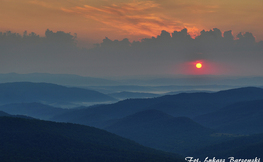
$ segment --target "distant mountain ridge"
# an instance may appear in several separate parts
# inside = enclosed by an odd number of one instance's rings
[[[85,77],[77,75],[69,74],[60,74],[40,73],[34,73],[24,74],[12,73],[8,73],[6,74],[0,74],[0,83],[13,82],[33,82],[37,83],[42,82],[57,84],[61,85],[74,86],[83,86],[108,85],[115,85],[118,83],[115,81],[105,79],[89,77]]]
[[[12,115],[0,110],[0,117],[13,117],[20,118],[31,119],[35,119],[33,117],[24,115]]]
[[[263,89],[260,88],[250,87],[243,88],[233,89],[211,93],[197,92],[199,93],[183,93],[175,95],[168,95],[160,97],[145,99],[129,99],[125,100],[112,104],[98,106],[95,108],[91,108],[73,111],[71,113],[57,116],[52,119],[59,121],[64,121],[82,124],[89,125],[97,127],[103,127],[103,123],[109,120],[115,119],[119,119],[132,114],[142,111],[152,109],[159,110],[173,116],[185,116],[190,118],[212,112],[231,104],[242,101],[247,101],[254,100],[263,99]]]
[[[14,103],[0,106],[0,110],[1,110],[12,115],[24,115],[29,116],[34,118],[43,119],[47,120],[55,115],[70,111],[71,110],[59,108],[50,106],[34,102],[36,103]]]
[[[114,97],[112,98],[123,99],[138,98],[151,98],[160,96],[161,95],[150,93],[135,92],[131,92],[123,91],[122,92],[114,93],[106,94],[108,95]]]
[[[0,86],[0,104],[17,103],[39,102],[51,104],[53,103],[57,103],[84,102],[97,102],[114,101],[115,99],[111,97],[96,91],[78,88],[71,88],[54,84],[48,83],[42,83],[20,82],[15,82],[13,83],[1,83]]]
[[[29,114],[37,116],[40,111],[50,120],[61,122],[67,122],[81,124],[101,128],[126,138],[128,138],[146,146],[171,152],[180,153],[186,157],[198,149],[203,150],[210,151],[209,148],[214,149],[212,145],[222,146],[227,142],[226,147],[231,140],[247,134],[250,135],[254,133],[263,133],[262,123],[263,124],[262,116],[263,114],[263,89],[254,87],[245,87],[241,88],[232,89],[211,93],[202,92],[188,93],[183,93],[152,98],[142,99],[128,99],[111,104],[97,105],[64,111],[38,103],[17,103],[0,106],[0,110],[16,111],[26,115]],[[251,145],[245,145],[245,149],[236,149],[225,149],[234,155],[238,155],[249,148],[254,151],[257,148],[262,148],[262,143],[256,142]],[[59,94],[59,89],[54,89]],[[219,154],[223,149],[219,148]],[[242,143],[242,139],[238,142]],[[219,144],[223,142],[223,145]]]

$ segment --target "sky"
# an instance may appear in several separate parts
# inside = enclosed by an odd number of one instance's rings
[[[71,73],[80,75],[101,77],[105,76],[136,75],[243,75],[263,75],[261,62],[263,53],[262,47],[263,35],[263,0],[199,0],[164,0],[160,1],[154,0],[150,1],[144,0],[16,0],[0,0],[0,11],[1,61],[0,73],[16,72],[21,73],[41,72],[54,73]],[[203,67],[199,69],[195,68],[196,62],[203,62]]]
[[[245,0],[202,0],[198,1],[194,0],[157,0],[153,1],[141,0],[1,0],[0,4],[0,31],[5,31],[9,30],[15,32],[21,33],[25,31],[34,32],[44,37],[45,30],[49,29],[53,31],[64,31],[78,34],[78,38],[80,42],[84,41],[81,45],[91,46],[95,43],[101,43],[103,38],[107,37],[120,40],[126,38],[132,41],[141,39],[147,37],[157,36],[163,30],[170,32],[187,28],[190,33],[193,37],[199,34],[202,29],[209,30],[214,28],[218,28],[223,31],[232,30],[235,35],[241,32],[251,32],[256,36],[256,40],[263,40],[263,31],[262,33],[263,23],[262,21],[263,17],[263,0],[253,0],[249,1]]]

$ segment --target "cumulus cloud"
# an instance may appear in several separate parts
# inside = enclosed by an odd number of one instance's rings
[[[72,65],[69,60],[75,61],[72,58],[75,52],[78,51],[76,44],[76,35],[68,33],[62,31],[54,32],[46,29],[45,37],[41,37],[34,33],[27,33],[26,31],[21,35],[17,33],[12,33],[11,31],[5,32],[0,32],[0,62],[1,72],[18,72],[22,73],[29,72],[36,72],[38,71],[45,72],[45,70],[50,71],[64,68],[68,65]]]
[[[13,33],[10,31],[4,32],[0,32],[0,43],[1,49],[10,50],[14,50],[11,48],[15,47],[13,48],[17,50],[22,50],[22,51],[19,52],[23,52],[23,50],[21,49],[30,49],[35,48],[37,47],[41,49],[45,48],[47,49],[52,46],[56,46],[58,48],[62,49],[75,47],[77,42],[76,41],[77,36],[76,34],[72,35],[71,33],[66,33],[62,31],[60,31],[54,32],[48,29],[45,32],[45,37],[41,37],[35,33],[33,32],[32,32],[28,34],[26,30],[22,35],[21,35],[17,33]]]
[[[261,62],[263,58],[263,41],[256,42],[252,33],[248,32],[233,35],[231,30],[223,32],[216,28],[206,31],[204,30],[200,32],[199,36],[192,38],[187,29],[184,29],[170,33],[164,30],[155,37],[149,38],[145,38],[140,41],[135,41],[131,42],[126,38],[122,40],[112,40],[106,37],[102,42],[91,49],[82,49],[77,47],[77,35],[60,31],[54,32],[50,30],[46,30],[44,38],[34,33],[28,33],[26,32],[22,35],[16,33],[8,32],[0,33],[0,72],[16,72],[20,73],[39,72],[64,73],[71,73],[92,76],[127,75],[164,75],[187,74],[193,74],[193,72],[189,71],[195,62],[200,61],[206,64],[206,73],[197,73],[199,74],[250,75],[263,75],[262,70],[263,66]]]
[[[258,42],[255,41],[255,38],[252,33],[248,32],[242,33],[241,32],[235,37],[238,39],[233,39],[235,38],[231,30],[222,32],[216,28],[208,31],[202,30],[198,36],[194,38],[191,37],[186,28],[179,31],[174,31],[172,34],[164,30],[158,35],[155,37],[142,39],[141,41],[133,41],[131,44],[127,39],[127,38],[121,41],[115,40],[113,41],[106,37],[101,44],[96,46],[102,48],[106,47],[113,46],[119,47],[115,50],[121,49],[122,46],[129,46],[132,48],[136,48],[140,47],[142,51],[147,48],[152,49],[162,48],[160,49],[167,51],[171,50],[176,51],[188,51],[189,48],[197,51],[195,53],[203,53],[207,51],[215,52],[216,51],[229,52],[229,51],[233,52],[238,51],[241,49],[247,51],[257,51],[261,50],[262,41]]]
[[[157,72],[158,70],[169,73],[175,72],[176,73],[180,73],[180,71],[174,69],[180,68],[182,73],[186,72],[182,68],[198,61],[205,62],[211,69],[206,71],[211,75],[214,70],[214,74],[221,74],[230,75],[230,73],[238,75],[256,75],[261,74],[259,67],[262,67],[261,63],[257,61],[263,59],[263,41],[256,42],[252,33],[248,32],[244,33],[240,33],[236,36],[233,35],[231,30],[222,32],[216,28],[212,30],[206,31],[205,30],[201,31],[199,36],[192,38],[185,28],[180,31],[175,31],[172,33],[163,30],[160,35],[150,38],[146,38],[139,41],[130,42],[126,39],[121,41],[115,40],[113,41],[106,37],[101,44],[97,46],[95,52],[102,53],[109,55],[119,55],[122,62],[126,60],[127,64],[133,60],[131,64],[136,62],[136,68],[143,69],[147,67]],[[211,65],[215,65],[214,69],[213,71]],[[172,71],[165,71],[169,69]]]

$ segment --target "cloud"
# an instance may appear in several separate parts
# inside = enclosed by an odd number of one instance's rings
[[[113,41],[107,38],[93,51],[98,54],[105,55],[110,59],[112,55],[118,56],[119,62],[127,62],[127,67],[123,69],[129,69],[128,67],[132,67],[132,63],[136,63],[136,68],[141,69],[148,69],[147,73],[151,73],[151,69],[157,72],[159,70],[164,72],[173,73],[167,69],[178,69],[172,72],[190,74],[188,70],[183,70],[182,64],[187,67],[189,63],[195,62],[200,59],[208,65],[205,72],[200,72],[197,74],[203,74],[228,75],[232,74],[241,75],[258,75],[263,73],[259,71],[259,67],[263,68],[263,65],[257,61],[263,59],[263,42],[256,42],[252,33],[248,32],[238,34],[235,40],[231,30],[223,32],[216,28],[207,31],[201,31],[199,36],[192,38],[186,29],[179,31],[175,31],[171,33],[163,30],[159,35],[155,37],[142,39],[141,41],[135,41],[131,43],[127,40],[120,41],[116,40]],[[118,63],[114,64],[118,66]]]
[[[35,33],[33,32],[29,33],[26,31],[21,35],[17,33],[13,33],[10,31],[4,32],[0,32],[0,40],[1,44],[0,45],[6,49],[7,49],[12,46],[16,46],[16,49],[21,48],[19,47],[24,48],[23,46],[25,46],[32,49],[35,45],[47,47],[50,45],[53,46],[61,46],[64,48],[76,47],[76,40],[77,36],[76,34],[72,35],[71,33],[66,33],[62,31],[60,31],[54,32],[48,29],[45,32],[45,37],[41,37]],[[8,49],[11,50],[13,49]]]
[[[134,2],[126,3],[113,4],[109,5],[100,7],[94,7],[89,5],[85,5],[82,7],[77,6],[69,9],[65,8],[62,8],[62,11],[70,13],[80,14],[86,17],[97,21],[124,32],[131,35],[141,35],[150,36],[157,35],[160,31],[160,29],[169,31],[180,30],[185,27],[189,27],[195,29],[194,26],[190,27],[192,25],[178,21],[177,21],[164,14],[161,14],[157,11],[163,10],[160,4],[156,3],[152,1],[132,1]]]
[[[62,31],[54,32],[46,29],[45,37],[41,37],[33,32],[28,34],[26,30],[22,35],[17,33],[13,33],[10,31],[4,33],[0,32],[0,44],[1,70],[21,71],[21,70],[34,72],[34,70],[48,68],[48,66],[53,67],[55,71],[56,64],[58,68],[58,66],[65,66],[63,62],[66,59],[70,60],[72,54],[77,50],[76,43],[76,35],[71,35],[70,33],[66,33]]]
[[[0,62],[1,71],[5,71],[22,73],[29,72],[42,72],[63,71],[70,67],[74,68],[76,65],[76,60],[80,59],[79,55],[80,51],[77,47],[77,42],[75,34],[67,33],[60,31],[54,32],[47,29],[44,38],[34,33],[28,33],[25,31],[23,35],[18,34],[10,32],[0,33],[0,49],[1,64]]]
[[[169,32],[164,30],[155,37],[149,38],[145,38],[140,41],[135,41],[131,42],[126,38],[122,40],[112,40],[106,37],[103,41],[94,48],[90,49],[81,49],[76,46],[76,35],[60,31],[54,32],[50,30],[46,30],[44,38],[34,33],[28,33],[26,32],[22,35],[16,33],[8,32],[0,33],[0,72],[12,72],[23,73],[38,72],[61,73],[70,73],[93,76],[118,75],[164,75],[187,74],[197,74],[234,75],[263,75],[262,70],[263,66],[261,61],[263,58],[263,42],[256,42],[253,34],[249,32],[240,33],[235,37],[231,30],[222,32],[219,29],[215,28],[207,31],[203,29],[197,37],[192,38],[187,29],[183,29],[180,31]],[[196,69],[192,69],[192,64],[198,61],[202,61],[207,69],[202,72],[196,72]]]

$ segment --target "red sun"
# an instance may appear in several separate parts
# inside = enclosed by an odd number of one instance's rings
[[[205,60],[194,60],[196,61],[183,62],[177,65],[176,69],[176,73],[178,74],[189,75],[218,75],[227,74],[227,71],[231,69],[228,65],[222,63]]]
[[[202,69],[202,64],[200,63],[196,63],[196,68],[200,69],[201,67]]]

